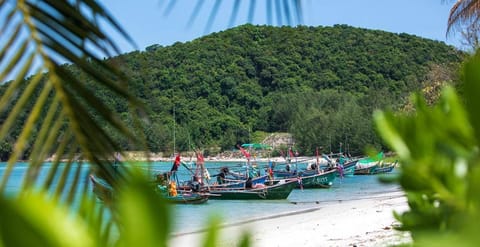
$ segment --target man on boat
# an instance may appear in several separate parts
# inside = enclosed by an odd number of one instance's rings
[[[224,171],[222,171],[218,174],[217,175],[217,183],[219,184],[223,184],[225,181],[225,177],[226,175]]]
[[[178,153],[175,159],[170,172],[172,175],[173,179],[178,180],[176,173],[176,172],[178,169],[181,163],[180,158],[180,153]]]

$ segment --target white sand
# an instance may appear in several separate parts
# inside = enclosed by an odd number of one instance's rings
[[[222,226],[220,233],[219,241],[216,246],[237,246],[241,235],[247,230],[251,233],[252,246],[355,246],[385,246],[407,242],[411,242],[410,234],[392,229],[398,223],[393,216],[393,211],[402,212],[408,209],[406,199],[402,192],[391,192],[363,199],[323,203],[317,204],[310,209],[276,215],[272,212],[271,216]],[[204,240],[205,233],[200,230],[196,232],[179,233],[171,238],[170,246],[201,246]]]

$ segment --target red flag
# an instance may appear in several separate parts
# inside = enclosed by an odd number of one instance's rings
[[[295,157],[291,148],[290,147],[289,152],[290,157]]]
[[[240,146],[238,146],[240,150],[247,159],[250,159],[251,155],[249,154],[247,150],[246,150]]]
[[[197,153],[197,163],[203,165],[204,163],[204,158],[202,154],[201,153]]]
[[[180,160],[180,153],[178,153],[176,157],[172,167],[171,170],[172,171],[177,171],[181,161]]]

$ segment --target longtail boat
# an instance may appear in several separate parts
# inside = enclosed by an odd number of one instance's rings
[[[320,171],[320,173],[316,172],[312,174],[313,173],[304,173],[300,174],[301,182],[297,187],[306,188],[328,188],[332,186],[335,179],[338,173],[338,169],[330,169],[332,170],[324,171],[325,172]]]
[[[157,186],[156,190],[158,195],[163,197],[169,202],[175,204],[199,204],[204,203],[208,201],[210,195],[205,193],[197,193],[193,192],[179,191],[176,195],[172,196],[165,192],[165,190]],[[107,200],[111,200],[114,198],[115,194],[113,187],[111,186],[105,181],[90,174],[90,179],[92,183],[93,187],[93,191],[99,199],[104,201]]]
[[[301,183],[297,184],[297,188],[328,188],[332,186],[334,180],[337,175],[338,171],[335,169],[331,169],[326,171],[318,170],[320,171],[314,170],[304,170],[297,173],[296,171],[292,172],[280,171],[274,171],[274,178],[301,178]]]
[[[212,188],[224,189],[227,188],[245,188],[247,185],[248,178],[246,179],[230,179],[226,178],[222,184],[215,184],[209,185],[211,189]],[[268,175],[263,175],[261,176],[255,177],[251,179],[251,183],[252,185],[259,184],[265,184],[267,180]]]
[[[341,172],[340,169],[338,174],[337,172],[337,176],[350,177],[354,175],[356,165],[358,161],[359,160],[354,160],[356,161],[351,161],[346,163],[342,165]]]
[[[380,165],[375,169],[374,174],[376,174],[387,173],[392,172],[395,167],[397,163],[398,162],[392,162],[394,163],[389,163]]]
[[[375,172],[379,165],[379,162],[369,162],[371,163],[359,164],[357,163],[356,167],[355,168],[354,175],[368,175],[375,174]]]
[[[287,199],[293,189],[297,186],[298,182],[296,179],[286,179],[277,181],[272,185],[258,185],[254,187],[250,188],[243,188],[239,189],[235,188],[227,188],[223,189],[215,188],[211,188],[210,193],[212,194],[221,195],[219,196],[213,196],[209,199],[226,200],[278,200]]]
[[[363,158],[357,161],[354,174],[357,175],[367,175],[376,174],[376,170],[383,162],[384,155],[383,152],[379,152],[376,156]]]

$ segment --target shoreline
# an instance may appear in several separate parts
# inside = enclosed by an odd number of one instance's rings
[[[217,246],[238,246],[242,233],[249,232],[252,246],[373,246],[383,246],[411,242],[411,238],[408,232],[402,232],[394,229],[399,223],[394,219],[393,211],[402,212],[408,209],[407,199],[401,191],[399,192],[390,192],[366,198],[347,200],[338,200],[326,202],[317,202],[310,208],[278,214],[223,224],[219,228]],[[203,243],[206,229],[197,229],[193,231],[175,233],[171,236],[170,245],[175,246],[192,246],[192,243]]]

